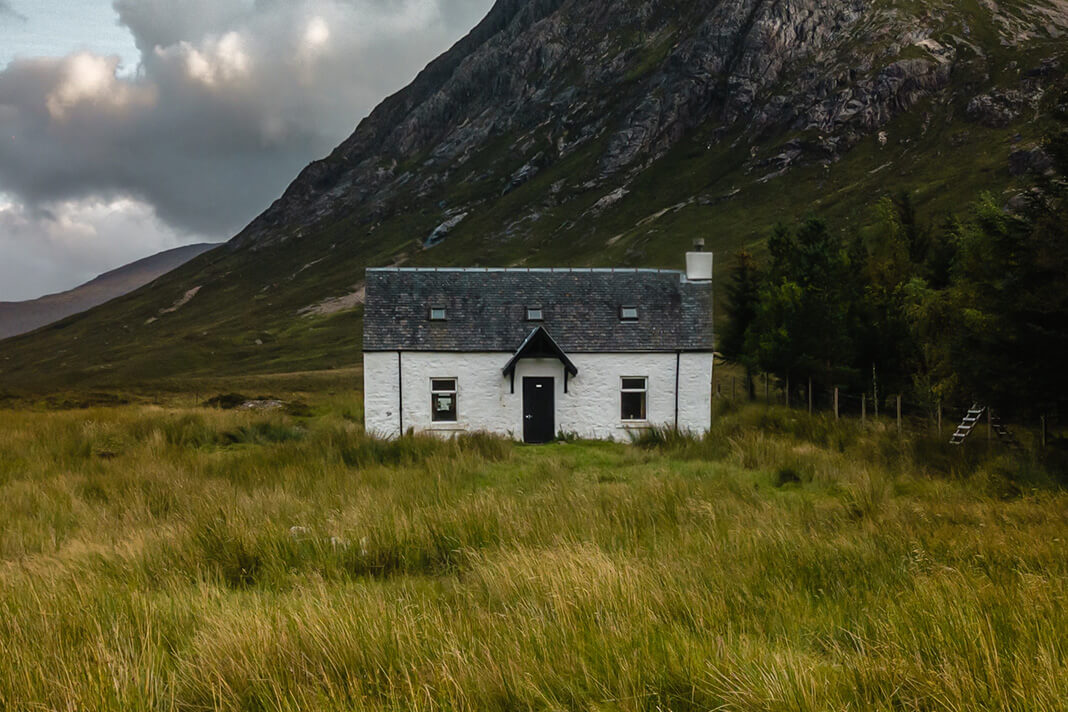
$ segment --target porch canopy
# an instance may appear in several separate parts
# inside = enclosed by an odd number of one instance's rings
[[[528,358],[556,358],[564,365],[564,393],[568,391],[568,379],[578,375],[578,369],[543,326],[537,326],[525,339],[503,369],[503,375],[511,378],[511,392],[514,393],[515,385],[515,371],[519,361]]]

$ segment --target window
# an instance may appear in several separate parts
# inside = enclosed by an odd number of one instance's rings
[[[431,379],[431,412],[433,422],[452,423],[457,422],[457,382],[455,378],[449,379]]]
[[[638,321],[639,317],[637,306],[622,306],[620,309],[620,320],[626,322]]]
[[[541,307],[528,307],[526,311],[526,319],[529,321],[543,321],[543,311]]]
[[[446,309],[443,307],[432,307],[430,310],[430,320],[435,321],[446,321]]]
[[[621,381],[621,419],[625,421],[647,421],[647,377],[624,377]]]

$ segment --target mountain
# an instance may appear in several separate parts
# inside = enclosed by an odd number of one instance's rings
[[[219,245],[212,243],[200,243],[168,250],[105,273],[88,282],[73,289],[31,300],[16,302],[0,302],[0,339],[30,331],[72,315],[79,313],[133,291],[149,283],[203,253]]]
[[[362,268],[383,265],[613,265],[680,266],[685,247],[698,235],[724,256],[742,245],[758,248],[773,224],[817,212],[837,230],[854,231],[870,221],[872,204],[889,191],[910,190],[920,208],[932,216],[962,210],[985,189],[1011,198],[1043,160],[1038,144],[1063,70],[1068,3],[1051,0],[499,0],[479,26],[361,121],[353,134],[327,157],[308,166],[277,201],[227,244],[124,298],[0,346],[0,386],[122,384],[168,376],[331,367],[360,362]]]

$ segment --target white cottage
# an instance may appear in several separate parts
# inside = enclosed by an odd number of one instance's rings
[[[587,438],[626,440],[630,431],[658,425],[703,433],[710,427],[712,361],[712,253],[687,253],[687,271],[636,269],[582,269],[388,268],[367,270],[364,327],[365,417],[367,431],[389,438],[411,430],[448,435],[466,431],[487,431],[534,443],[548,442],[563,432]]]

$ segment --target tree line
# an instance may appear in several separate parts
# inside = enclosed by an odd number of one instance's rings
[[[756,372],[771,373],[800,393],[810,378],[815,387],[840,387],[857,392],[902,393],[913,402],[929,406],[978,402],[1022,418],[1068,412],[1068,94],[1056,108],[1059,127],[1042,142],[1052,165],[1009,209],[989,194],[982,195],[963,214],[947,216],[936,222],[921,214],[908,192],[885,197],[877,204],[875,224],[850,236],[836,233],[817,217],[774,228],[761,261],[745,250],[735,255],[726,290],[726,323],[718,343],[723,356],[746,367],[751,395]]]

